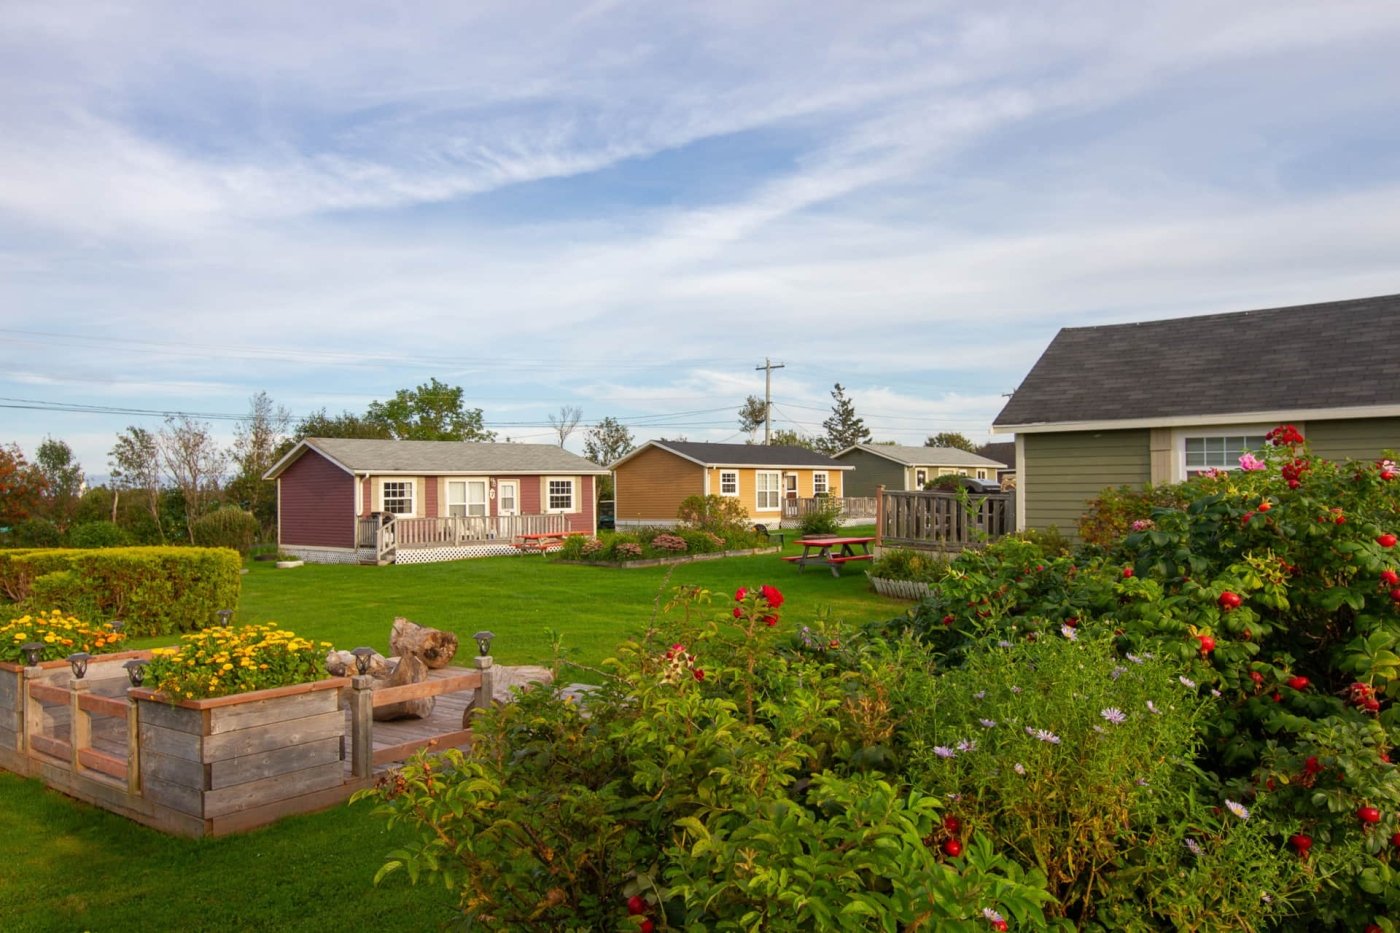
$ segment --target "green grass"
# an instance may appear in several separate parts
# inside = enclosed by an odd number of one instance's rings
[[[260,831],[222,839],[196,841],[169,837],[47,790],[37,782],[0,772],[0,834],[7,857],[0,871],[0,930],[332,930],[350,927],[388,931],[436,929],[453,921],[455,899],[441,888],[412,886],[396,875],[373,888],[373,874],[399,840],[362,804],[284,820]],[[237,615],[238,624],[273,621],[300,634],[350,648],[364,643],[386,651],[389,628],[395,615],[459,633],[464,642],[459,658],[471,657],[471,633],[488,628],[498,635],[492,652],[501,664],[549,663],[550,629],[560,633],[570,659],[595,668],[618,642],[646,628],[664,587],[693,583],[714,590],[717,608],[726,606],[737,586],[772,583],[786,594],[781,625],[796,628],[823,613],[853,622],[891,618],[909,605],[869,593],[861,565],[848,566],[839,579],[815,567],[802,574],[772,554],[631,570],[565,565],[535,557],[490,558],[441,564],[376,567],[311,565],[279,572],[267,562],[250,562]],[[570,679],[591,680],[597,675],[583,670],[566,672]]]

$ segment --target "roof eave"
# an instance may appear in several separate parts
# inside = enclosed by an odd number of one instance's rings
[[[1134,429],[1168,427],[1188,427],[1257,422],[1285,423],[1290,421],[1333,420],[1361,418],[1400,417],[1400,404],[1304,409],[1298,408],[1204,414],[1190,414],[1132,419],[1117,419],[1009,424],[992,424],[991,434],[1022,434]]]

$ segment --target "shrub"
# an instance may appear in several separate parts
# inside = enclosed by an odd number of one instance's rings
[[[123,546],[128,543],[126,532],[112,522],[103,520],[75,524],[69,531],[67,537],[68,546],[75,548],[106,548]]]
[[[816,500],[814,507],[802,515],[798,521],[798,529],[802,536],[814,536],[836,534],[842,527],[841,518],[843,507],[839,499],[824,498]]]
[[[935,490],[949,492],[954,492],[963,488],[962,477],[957,474],[943,474],[928,481],[924,486],[925,490]]]
[[[61,659],[77,652],[96,654],[108,652],[118,647],[125,638],[124,634],[107,626],[84,622],[59,610],[23,615],[0,625],[0,661],[23,663],[22,644],[37,643],[45,646],[39,661]]]
[[[1150,519],[1154,509],[1180,507],[1184,501],[1179,486],[1146,484],[1139,488],[1126,485],[1106,489],[1090,502],[1078,525],[1079,536],[1085,543],[1107,547],[1117,543],[1132,530],[1132,522]]]
[[[648,545],[652,548],[663,552],[682,553],[687,551],[689,547],[688,542],[682,537],[671,534],[660,534],[653,538]]]
[[[147,686],[173,699],[197,699],[242,693],[324,679],[328,676],[323,661],[331,643],[305,640],[270,624],[237,628],[215,627],[182,636],[178,646],[155,648],[147,668]]]
[[[241,582],[239,556],[231,550],[184,547],[131,547],[94,550],[59,549],[4,552],[0,557],[0,587],[27,612],[56,607],[80,610],[91,617],[120,618],[127,622],[127,634],[143,636],[193,630],[207,624],[218,610],[236,606]]]
[[[62,536],[57,526],[50,520],[43,518],[29,518],[15,524],[7,537],[7,542],[10,546],[18,548],[51,548],[60,546]]]
[[[903,580],[934,583],[943,578],[948,570],[949,562],[947,558],[942,556],[907,548],[891,548],[883,550],[879,558],[872,562],[870,576],[892,580]]]
[[[703,531],[709,531],[723,538],[742,532],[751,521],[747,511],[738,498],[713,495],[692,495],[683,500],[678,510],[677,517],[685,525]]]
[[[195,520],[191,527],[194,544],[203,547],[221,547],[234,549],[244,556],[250,551],[261,527],[257,518],[250,512],[236,508],[221,508]]]

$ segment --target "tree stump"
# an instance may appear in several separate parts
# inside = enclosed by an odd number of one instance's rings
[[[429,678],[429,669],[423,661],[410,653],[399,658],[390,675],[382,681],[377,680],[372,689],[392,687],[423,682]],[[435,706],[436,697],[429,697],[405,701],[374,707],[372,718],[376,721],[389,721],[408,718],[428,718],[432,713]]]
[[[459,641],[454,633],[421,626],[405,618],[400,617],[394,620],[389,641],[392,654],[402,657],[411,655],[419,658],[428,669],[439,669],[449,666],[457,651]]]

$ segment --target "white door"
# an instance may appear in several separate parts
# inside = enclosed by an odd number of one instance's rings
[[[518,481],[511,480],[509,481],[499,481],[497,488],[497,515],[504,517],[513,517],[519,515],[519,490]]]

